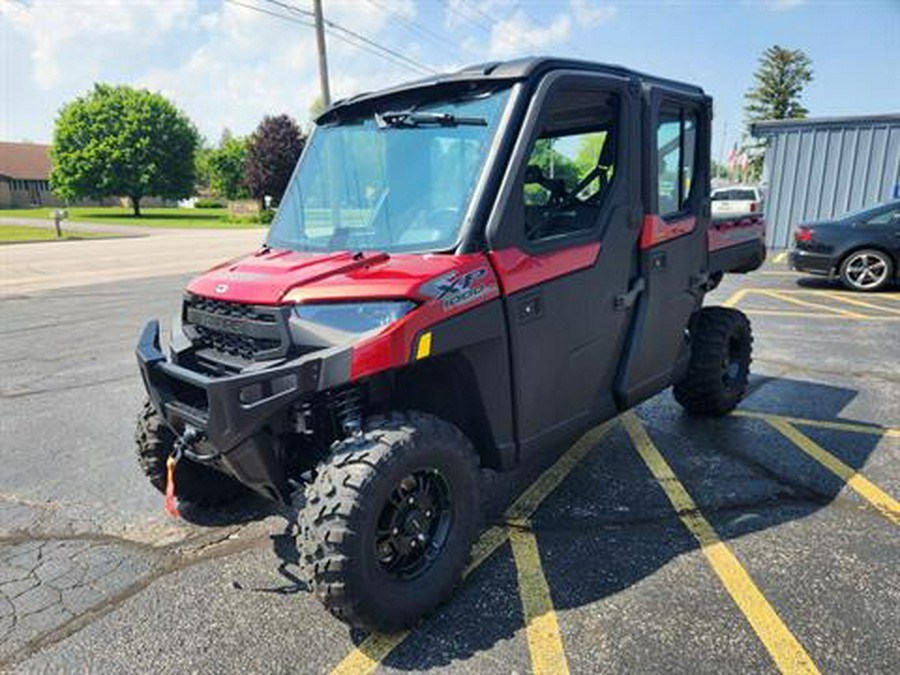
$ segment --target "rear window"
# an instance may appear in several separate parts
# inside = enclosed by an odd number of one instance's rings
[[[749,189],[731,189],[729,190],[719,190],[714,192],[711,197],[712,201],[756,201],[756,195],[754,191]]]

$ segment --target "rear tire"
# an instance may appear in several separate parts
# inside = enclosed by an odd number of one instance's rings
[[[719,307],[707,307],[697,312],[692,319],[690,328],[691,346],[691,357],[687,374],[674,388],[673,392],[676,400],[691,414],[710,416],[720,416],[730,413],[745,395],[751,361],[753,339],[749,320],[743,313],[735,309]]]
[[[166,483],[166,461],[172,452],[176,438],[175,434],[165,423],[153,405],[147,399],[138,417],[135,435],[137,454],[140,467],[151,483],[159,491],[164,494]],[[214,469],[201,465],[184,457],[178,462],[175,476],[176,496],[181,499],[197,505],[210,506],[222,505],[234,501],[246,493],[247,489],[237,481]]]
[[[890,256],[882,251],[875,249],[862,249],[851,253],[843,260],[840,266],[840,278],[843,285],[850,290],[857,291],[878,291],[890,283],[894,275],[893,262]]]
[[[458,581],[477,532],[480,516],[478,461],[470,441],[455,426],[431,415],[409,412],[368,419],[361,434],[335,444],[332,454],[305,492],[306,501],[298,516],[304,578],[313,592],[334,616],[353,626],[371,630],[394,631],[411,626],[448,597]]]

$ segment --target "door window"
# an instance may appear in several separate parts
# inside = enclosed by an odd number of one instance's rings
[[[680,109],[665,109],[660,112],[657,124],[658,190],[658,213],[662,216],[673,215],[686,210],[693,180],[696,152],[696,117],[692,110]]]
[[[555,96],[543,120],[542,128],[532,147],[526,169],[523,189],[526,235],[529,240],[535,241],[579,233],[592,229],[597,223],[600,209],[610,191],[614,176],[618,130],[618,99],[615,95],[589,91],[564,91]]]
[[[883,225],[894,224],[900,216],[900,208],[885,211],[867,220],[867,224],[872,225]]]

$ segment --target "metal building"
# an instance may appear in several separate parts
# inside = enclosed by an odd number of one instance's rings
[[[826,219],[893,198],[900,198],[900,114],[871,116],[770,121],[751,125],[751,135],[768,140],[762,179],[765,213],[768,226],[767,242],[771,248],[787,247],[794,227],[806,221]]]

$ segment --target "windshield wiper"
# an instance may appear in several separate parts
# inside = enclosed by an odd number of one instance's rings
[[[451,113],[441,112],[420,112],[409,110],[407,111],[388,111],[375,114],[375,120],[379,128],[396,127],[404,127],[408,128],[433,125],[450,127],[462,125],[479,126],[487,126],[487,119],[479,117],[457,117]]]

